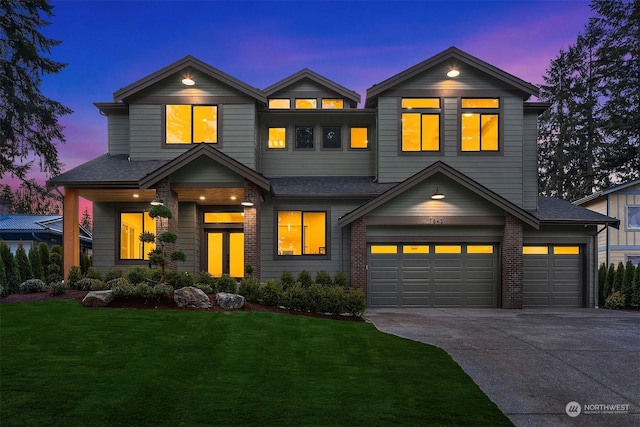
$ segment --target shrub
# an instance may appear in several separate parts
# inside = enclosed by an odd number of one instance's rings
[[[130,284],[129,280],[123,279],[115,279],[115,283],[112,283],[111,287],[112,293],[115,299],[116,298],[129,297],[134,295],[134,286]]]
[[[252,265],[250,264],[246,264],[245,267],[245,274],[247,277],[251,277],[254,271],[254,269]]]
[[[364,315],[366,308],[366,297],[363,291],[359,289],[355,288],[351,288],[346,292],[345,299],[345,312],[357,317],[361,317]]]
[[[150,279],[150,271],[147,267],[135,266],[130,268],[125,277],[126,277],[130,284],[134,284],[141,283],[145,282]]]
[[[255,278],[245,278],[241,280],[238,292],[241,295],[245,297],[246,301],[251,302],[258,302],[260,298],[260,282]]]
[[[194,276],[191,274],[187,272],[181,272],[177,274],[175,289],[183,288],[184,287],[193,286],[195,282]]]
[[[66,283],[62,281],[57,281],[59,282],[54,282],[50,284],[51,294],[54,295],[60,295],[66,292],[69,288],[69,287]]]
[[[305,288],[307,288],[313,284],[313,280],[311,275],[309,271],[305,270],[302,270],[298,275],[298,282]]]
[[[153,296],[158,298],[159,299],[168,299],[172,297],[174,292],[174,288],[170,286],[165,284],[156,284],[152,289],[152,294]]]
[[[0,286],[6,286],[7,280],[4,262],[0,256]],[[0,291],[0,295],[3,295],[2,291],[1,293]]]
[[[104,276],[104,281],[106,282],[110,282],[111,280],[124,277],[123,270],[120,268],[116,267],[112,267],[107,270],[107,271]]]
[[[301,311],[308,310],[307,297],[307,292],[298,282],[286,291],[285,306],[291,309]]]
[[[236,280],[225,273],[217,281],[217,292],[237,293],[237,284]]]
[[[0,256],[4,263],[6,279],[5,285],[3,291],[3,295],[6,295],[18,292],[19,286],[21,282],[18,263],[12,253],[10,248],[6,242],[2,241],[0,244]]]
[[[81,269],[77,266],[72,266],[69,271],[68,276],[68,282],[67,282],[69,287],[74,288],[76,287],[76,283],[83,278],[83,276],[81,272]]]
[[[607,267],[605,263],[602,263],[598,270],[598,306],[604,306],[605,301],[606,297],[605,292],[605,287],[607,275]]]
[[[623,295],[622,295],[620,291],[615,291],[606,299],[605,304],[605,308],[610,309],[619,309],[624,308],[625,304],[625,300]]]
[[[205,284],[209,286],[213,289],[215,289],[216,285],[216,279],[209,273],[205,271],[201,271],[198,275],[196,279],[196,283],[198,283]]]
[[[625,307],[629,306],[631,302],[632,292],[632,283],[635,270],[635,267],[631,261],[627,261],[626,266],[625,264],[622,280],[620,291],[625,300]]]
[[[339,286],[345,288],[345,290],[348,286],[348,277],[345,272],[339,271],[335,273],[333,281],[335,286]]]
[[[84,278],[78,281],[77,281],[75,285],[77,289],[82,290],[88,291],[93,290],[102,290],[106,289],[106,284],[100,280],[88,278]]]
[[[289,271],[283,271],[281,275],[280,282],[284,290],[286,290],[293,286],[296,282],[296,280],[293,274]]]
[[[262,285],[260,293],[262,301],[265,305],[274,306],[281,306],[284,299],[284,291],[282,285],[276,280],[271,279],[267,281],[263,287]]]
[[[614,282],[615,270],[616,272],[615,267],[613,263],[611,263],[608,268],[607,273],[604,289],[604,299],[606,303],[606,300],[613,291],[612,288]]]
[[[635,307],[640,306],[640,264],[636,267],[632,281],[632,290],[631,305]]]
[[[324,287],[318,284],[313,284],[306,288],[307,296],[307,304],[308,310],[315,312],[323,312],[324,308]]]
[[[175,289],[177,288],[178,284],[178,277],[179,273],[177,271],[173,270],[165,270],[163,283],[173,287]],[[156,277],[155,275],[155,271],[160,271],[158,272],[162,273],[162,269],[153,269],[154,273],[154,277]],[[161,273],[158,280],[162,280],[162,276]]]
[[[46,270],[48,266],[50,263],[50,252],[47,243],[43,242],[41,242],[38,247],[38,251],[40,256],[40,260],[43,267],[43,269],[46,275]]]
[[[93,291],[98,291],[105,290],[109,289],[108,285],[104,282],[100,280],[96,279],[88,279],[92,281],[90,290]]]
[[[206,283],[197,282],[192,285],[191,286],[195,287],[203,291],[204,293],[209,294],[213,294],[214,292],[214,288],[210,285]]]
[[[34,278],[33,271],[25,249],[22,243],[20,243],[16,251],[15,257],[18,264],[20,278],[22,283]]]
[[[149,284],[145,283],[139,283],[135,285],[134,286],[134,290],[133,294],[138,297],[140,297],[146,299],[150,298],[153,294],[153,289]],[[169,285],[164,285],[167,286]]]
[[[87,274],[88,270],[92,265],[92,257],[87,254],[88,253],[82,252],[80,255],[80,266],[81,272],[85,275]]]
[[[324,287],[324,296],[323,301],[324,303],[323,312],[332,314],[337,315],[344,313],[346,310],[346,293],[343,288],[334,286]]]
[[[108,289],[113,289],[113,288],[122,284],[130,284],[130,283],[126,278],[122,277],[118,277],[110,280],[106,283]]]
[[[612,292],[620,291],[621,290],[623,275],[624,277],[624,272],[625,268],[623,263],[620,261],[617,266],[615,270],[613,283],[612,286]]]
[[[86,277],[91,279],[102,280],[102,275],[100,271],[96,268],[94,267],[90,267],[87,272]]]
[[[327,272],[323,271],[317,271],[316,276],[315,283],[328,287],[333,285],[333,282],[330,275]]]
[[[49,289],[46,284],[42,280],[38,279],[30,279],[23,282],[19,285],[19,293],[29,293],[44,292]]]
[[[33,273],[33,278],[40,279],[44,281],[46,279],[38,248],[32,244],[29,250],[28,255],[29,261],[31,265]]]

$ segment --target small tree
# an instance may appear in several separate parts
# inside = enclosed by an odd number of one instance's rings
[[[47,243],[41,242],[38,247],[38,250],[40,254],[40,258],[42,266],[43,266],[43,270],[45,270],[45,276],[46,274],[46,270],[50,262],[50,252]]]
[[[620,291],[625,301],[625,307],[630,305],[631,301],[632,291],[632,281],[634,276],[635,268],[631,261],[627,261],[624,270]]]
[[[602,263],[599,268],[598,273],[598,306],[604,306],[606,298],[605,292],[605,288],[607,277],[607,267],[605,263]]]
[[[632,289],[631,306],[640,306],[640,263],[635,269],[635,270],[632,282]]]
[[[624,264],[620,261],[615,271],[614,278],[612,286],[612,292],[620,291],[622,286],[622,284],[625,268]]]
[[[165,268],[169,261],[186,261],[186,256],[182,250],[175,250],[168,254],[166,246],[175,244],[177,240],[177,234],[171,231],[165,231],[157,237],[154,233],[146,232],[141,233],[139,237],[140,241],[144,243],[156,243],[156,247],[149,253],[149,264],[161,267],[161,275],[160,282],[164,281],[165,275]],[[170,209],[163,205],[152,206],[149,212],[150,218],[159,218],[171,219],[173,215]]]
[[[0,255],[4,262],[6,278],[6,288],[3,292],[6,294],[16,293],[21,282],[19,268],[18,264],[10,248],[6,242],[2,242],[0,245]]]
[[[611,263],[608,268],[605,285],[604,290],[604,298],[605,302],[606,300],[612,292],[612,289],[614,281],[615,271],[615,267],[613,263]]]
[[[41,261],[40,254],[38,247],[32,244],[29,250],[28,254],[29,260],[31,264],[32,269],[34,278],[41,279],[39,280],[45,281],[44,269]]]
[[[32,268],[22,242],[21,242],[17,248],[15,256],[18,264],[19,272],[21,283],[34,278]]]

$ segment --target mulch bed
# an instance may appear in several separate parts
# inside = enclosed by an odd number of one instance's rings
[[[279,307],[274,307],[256,303],[252,303],[246,302],[243,308],[235,310],[226,309],[219,306],[214,295],[209,295],[212,307],[208,309],[192,308],[181,308],[176,305],[172,298],[158,300],[152,299],[146,300],[142,298],[117,298],[106,308],[129,309],[156,310],[208,311],[206,312],[226,312],[230,311],[257,312],[270,312],[321,318],[326,318],[345,321],[354,321],[363,322],[363,318],[351,316],[329,315],[317,313],[291,310]],[[53,295],[48,292],[43,292],[23,294],[12,294],[0,299],[0,304],[18,303],[32,301],[57,300],[76,300],[79,304],[89,291],[73,290],[68,290],[60,295]]]

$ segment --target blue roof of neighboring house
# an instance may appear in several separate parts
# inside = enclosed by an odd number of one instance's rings
[[[63,215],[18,214],[7,214],[5,215],[0,215],[0,232],[18,233],[21,232],[47,232],[62,235],[63,229]],[[92,241],[92,234],[81,226],[79,224],[80,230],[80,238],[84,240]]]

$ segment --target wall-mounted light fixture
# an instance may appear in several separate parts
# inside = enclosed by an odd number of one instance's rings
[[[451,78],[456,77],[460,75],[460,71],[454,67],[453,67],[447,72],[447,76]]]
[[[253,207],[254,205],[254,203],[248,200],[246,200],[241,202],[241,205],[247,207]]]
[[[435,191],[431,196],[431,199],[436,200],[440,200],[445,198],[445,196],[443,193],[439,192],[439,190],[437,187]]]
[[[186,76],[181,80],[182,84],[183,84],[187,86],[191,86],[195,85],[195,81],[189,76]]]
[[[157,195],[156,194],[156,198],[152,201],[149,203],[153,206],[159,206],[164,205],[164,203],[162,199]]]

